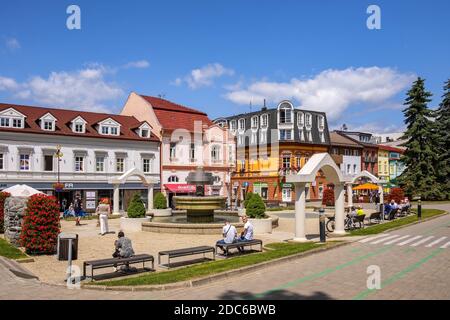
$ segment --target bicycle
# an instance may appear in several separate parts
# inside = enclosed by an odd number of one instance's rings
[[[358,216],[354,217],[350,217],[347,213],[345,220],[344,221],[344,229],[345,231],[363,228],[364,226],[363,220],[365,216],[359,216],[362,218],[358,218]],[[333,216],[334,217],[329,217],[327,222],[326,224],[326,228],[328,232],[334,232],[335,228],[335,217]]]

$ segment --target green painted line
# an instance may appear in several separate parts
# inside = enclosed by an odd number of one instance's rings
[[[320,278],[336,271],[341,270],[347,267],[355,264],[359,262],[385,252],[392,248],[392,245],[386,246],[382,248],[351,260],[350,261],[332,268],[328,268],[320,272],[294,280],[282,285],[270,290],[257,294],[253,295],[250,299],[262,298],[270,293],[296,286],[302,283]]]
[[[402,278],[409,273],[415,270],[425,263],[431,259],[436,256],[444,250],[439,248],[431,253],[431,254],[422,259],[415,263],[409,266],[403,270],[394,275],[385,281],[381,283],[381,288],[380,290],[389,285]],[[362,300],[372,293],[373,293],[379,290],[376,289],[366,289],[354,297],[353,300]]]
[[[407,253],[414,252],[417,250],[411,247],[409,247],[405,249],[404,252]]]

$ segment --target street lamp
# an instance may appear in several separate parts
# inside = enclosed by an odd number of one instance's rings
[[[54,188],[57,195],[58,202],[61,203],[60,200],[60,190],[62,190],[60,182],[60,162],[63,155],[63,154],[61,151],[61,147],[62,146],[58,145],[56,147],[55,157],[57,158],[57,180],[56,187]],[[63,208],[63,212],[64,210],[66,208]]]

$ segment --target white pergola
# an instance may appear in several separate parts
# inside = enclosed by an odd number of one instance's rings
[[[154,184],[159,182],[154,178],[147,177],[142,171],[136,168],[132,168],[120,176],[109,180],[109,184],[113,184],[113,214],[118,215],[120,214],[119,203],[119,195],[120,185],[125,183],[129,177],[135,176],[139,177],[142,182],[148,189],[148,200],[147,213],[150,213],[153,207],[153,192]]]
[[[286,182],[294,183],[296,196],[295,205],[295,234],[294,241],[307,241],[305,232],[306,214],[305,205],[306,207],[306,195],[305,191],[306,185],[315,181],[318,171],[322,170],[326,177],[327,181],[334,184],[335,208],[335,234],[345,234],[344,226],[345,216],[345,188],[347,186],[348,206],[353,206],[352,191],[352,187],[360,177],[367,177],[373,182],[379,185],[380,195],[380,201],[383,202],[383,191],[379,179],[367,171],[363,171],[359,174],[355,176],[344,175],[328,153],[319,153],[312,156],[301,170],[296,174],[286,176]]]

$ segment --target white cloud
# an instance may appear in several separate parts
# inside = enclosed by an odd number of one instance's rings
[[[214,64],[209,64],[197,69],[192,70],[189,75],[188,75],[183,78],[178,78],[172,83],[176,85],[180,85],[183,81],[186,82],[191,89],[198,89],[196,88],[211,86],[216,78],[224,76],[230,76],[234,74],[234,70],[226,68],[222,65],[218,63],[212,63]]]
[[[281,82],[259,81],[255,82],[244,89],[230,91],[224,97],[237,104],[262,103],[263,99],[275,103],[285,99],[291,99],[301,103],[301,107],[318,110],[326,112],[329,120],[337,120],[352,103],[382,103],[398,93],[411,83],[414,78],[413,74],[402,74],[391,68],[370,67],[362,68],[349,68],[342,70],[328,69],[309,79],[300,79],[294,78],[287,82]]]
[[[15,80],[11,78],[3,77],[0,76],[0,91],[7,91],[16,90],[20,87],[19,86]]]
[[[150,64],[147,60],[140,60],[136,61],[133,61],[126,64],[124,66],[125,69],[134,68],[147,68],[151,65]]]
[[[16,98],[29,100],[37,103],[44,104],[49,106],[65,108],[76,108],[80,110],[86,111],[109,112],[104,102],[113,100],[123,95],[123,90],[116,84],[105,80],[105,75],[107,72],[107,68],[92,66],[84,69],[72,72],[60,71],[62,72],[53,72],[47,77],[35,76],[28,80],[22,83],[17,83],[14,79],[0,78],[0,90],[3,86],[7,90],[13,93]]]
[[[16,38],[8,38],[5,40],[5,44],[8,49],[12,51],[13,51],[17,50],[21,48],[21,46],[19,42]]]
[[[383,122],[372,122],[366,123],[359,125],[348,125],[348,130],[351,131],[356,131],[373,133],[375,135],[393,133],[403,132],[405,129],[404,125],[391,124],[387,124],[384,120]],[[335,128],[338,129],[340,128]]]

